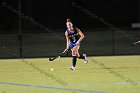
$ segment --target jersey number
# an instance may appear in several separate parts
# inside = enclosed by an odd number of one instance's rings
[[[75,37],[72,38],[74,43],[75,41],[76,43],[76,38]]]

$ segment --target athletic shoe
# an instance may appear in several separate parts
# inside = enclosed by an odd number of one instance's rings
[[[82,55],[86,58],[84,58],[84,63],[87,64],[88,62],[88,60],[86,54],[84,54]]]
[[[76,70],[76,68],[72,66],[68,68],[71,70]]]

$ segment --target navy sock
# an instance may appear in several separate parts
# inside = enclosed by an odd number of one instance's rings
[[[79,59],[84,59],[86,58],[82,55],[84,54],[80,55]]]
[[[72,66],[76,67],[74,66],[76,66],[76,62],[77,60],[76,56],[73,56],[72,62]]]

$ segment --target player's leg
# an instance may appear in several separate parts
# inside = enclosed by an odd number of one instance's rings
[[[76,53],[77,55],[76,49],[77,49],[75,45],[71,50],[72,52],[72,66],[69,68],[72,70],[76,70],[75,66],[76,67],[77,58]]]
[[[83,59],[85,61],[83,62],[87,64],[88,62],[86,54],[81,54],[80,56],[79,52],[80,46],[77,46],[76,49],[77,56],[79,59]]]

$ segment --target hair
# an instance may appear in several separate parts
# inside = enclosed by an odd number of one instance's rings
[[[71,22],[71,21],[68,17],[67,22]]]

